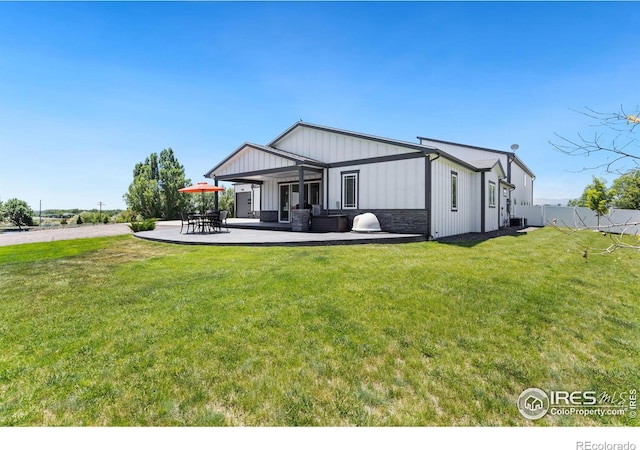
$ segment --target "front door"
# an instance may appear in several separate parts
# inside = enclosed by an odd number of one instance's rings
[[[247,218],[251,217],[250,213],[251,209],[251,192],[237,192],[236,195],[236,212],[235,216],[239,218]]]

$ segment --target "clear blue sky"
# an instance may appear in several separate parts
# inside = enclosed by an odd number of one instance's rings
[[[616,111],[622,105],[634,108],[639,102],[640,44],[640,3],[367,3],[232,3],[125,3],[0,3],[0,199],[22,198],[35,210],[51,208],[95,208],[100,200],[108,209],[125,207],[122,197],[132,179],[133,166],[151,153],[171,146],[194,183],[203,180],[203,174],[245,141],[265,144],[298,120],[413,142],[417,135],[506,150],[514,143],[521,145],[518,154],[536,174],[535,197],[553,198],[578,197],[594,172],[570,173],[595,162],[566,156],[550,147],[555,133],[574,138],[577,132],[593,133],[592,122],[572,110],[587,106],[600,111]]]

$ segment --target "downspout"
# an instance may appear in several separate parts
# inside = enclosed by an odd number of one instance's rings
[[[537,177],[533,176],[531,178],[531,195],[530,204],[533,205],[534,203],[534,182],[536,178]]]

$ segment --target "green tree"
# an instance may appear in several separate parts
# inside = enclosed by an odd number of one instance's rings
[[[598,222],[598,227],[600,224],[600,217],[607,214],[609,210],[609,206],[611,198],[609,191],[606,186],[606,181],[594,176],[593,178],[593,182],[586,191],[586,206],[597,214]]]
[[[580,198],[574,199],[568,201],[567,206],[572,207],[586,207],[586,202],[587,202],[586,198],[586,194],[587,188],[583,193]]]
[[[181,210],[187,209],[190,201],[185,194],[179,193],[177,190],[190,184],[190,180],[185,178],[184,168],[178,161],[171,148],[163,150],[159,156],[154,152],[142,163],[136,164],[133,173],[134,178],[123,198],[129,209],[145,218],[153,218],[162,217],[166,219],[174,219],[179,217]]]
[[[14,198],[3,204],[2,211],[2,215],[6,217],[21,230],[23,226],[33,226],[33,217],[34,213],[25,201]]]
[[[228,211],[228,217],[234,217],[234,209],[235,191],[231,188],[225,188],[225,191],[219,194],[219,209]]]
[[[136,164],[134,171],[134,178],[128,189],[124,197],[127,207],[136,213],[141,215],[146,218],[159,217],[160,207],[161,206],[158,180],[152,178],[152,170],[149,164],[149,157],[145,162]]]
[[[617,207],[623,209],[640,209],[640,169],[635,169],[621,176],[614,180],[611,190],[612,204]]]
[[[597,179],[602,185],[606,184],[606,181],[603,179],[599,179],[595,177],[592,177],[593,179],[592,183],[586,185],[580,197],[576,199],[570,200],[566,206],[573,207],[588,207],[588,192],[595,188],[595,183]]]
[[[190,180],[186,180],[184,167],[177,160],[172,149],[168,148],[163,150],[160,155],[159,162],[159,179],[163,213],[163,218],[170,219],[175,219],[180,218],[180,213],[188,208],[190,201],[185,194],[179,192],[178,189],[182,188],[190,184]]]

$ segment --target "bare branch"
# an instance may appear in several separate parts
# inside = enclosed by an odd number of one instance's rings
[[[573,110],[597,122],[594,126],[606,131],[595,132],[593,138],[585,138],[582,133],[577,133],[578,139],[574,140],[555,134],[560,141],[559,143],[549,142],[555,149],[569,155],[584,157],[604,155],[608,160],[590,167],[584,167],[583,171],[587,170],[604,169],[608,172],[621,174],[630,171],[624,164],[627,160],[633,163],[634,168],[640,167],[640,142],[635,136],[636,131],[640,128],[640,107],[636,106],[635,110],[631,113],[627,113],[621,105],[619,112],[607,113],[602,113],[586,107],[584,111]],[[616,135],[610,136],[612,131]]]
[[[585,218],[580,216],[576,211],[576,219],[573,226],[569,226],[562,220],[560,226],[555,218],[545,224],[567,235],[581,231],[590,230],[594,232],[598,232],[609,239],[609,245],[603,248],[577,248],[575,251],[587,259],[588,255],[603,255],[610,254],[620,249],[635,250],[640,251],[640,237],[637,230],[633,235],[628,232],[633,228],[640,231],[640,222],[632,222],[631,218],[627,219],[624,223],[616,223],[607,215],[601,217],[610,223],[605,225],[593,226],[587,226]],[[616,231],[621,229],[618,233]]]

